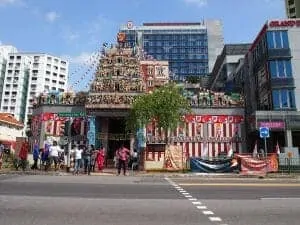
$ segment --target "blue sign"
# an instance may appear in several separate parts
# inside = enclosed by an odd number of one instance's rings
[[[139,128],[137,131],[136,135],[137,137],[137,142],[138,148],[146,147],[146,140],[145,136],[146,130],[145,128]]]
[[[89,117],[88,120],[89,127],[88,128],[87,136],[90,146],[91,144],[95,146],[96,138],[96,130],[95,121],[95,117]]]
[[[269,138],[270,136],[269,128],[267,127],[260,127],[259,130],[260,134],[260,138]]]

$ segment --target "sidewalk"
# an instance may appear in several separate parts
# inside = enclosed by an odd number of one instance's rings
[[[250,178],[255,179],[287,179],[300,180],[300,174],[270,173],[264,176],[256,175],[246,175],[235,173],[191,173],[169,172],[157,172],[135,171],[127,171],[127,176],[148,177],[157,177],[190,178],[194,178],[211,179],[215,178],[222,179],[246,179]],[[10,174],[19,175],[41,175],[64,176],[73,176],[72,172],[68,173],[64,171],[48,171],[34,170],[36,171],[30,170],[25,171],[19,170],[20,171],[2,169],[0,171],[0,175]],[[104,171],[100,173],[101,172],[92,172],[90,176],[116,176],[116,169],[104,169]]]

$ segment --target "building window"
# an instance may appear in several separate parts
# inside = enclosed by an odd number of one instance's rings
[[[281,78],[292,77],[292,70],[291,61],[289,60],[274,60],[269,62],[270,73],[272,78]]]
[[[279,109],[292,109],[296,107],[295,104],[295,95],[294,90],[286,89],[277,89],[279,90],[274,90],[272,91],[273,101],[273,106],[274,110]]]
[[[289,48],[289,44],[287,31],[286,30],[284,31],[269,31],[267,32],[267,36],[268,48],[271,49],[277,49],[281,48],[285,49]]]

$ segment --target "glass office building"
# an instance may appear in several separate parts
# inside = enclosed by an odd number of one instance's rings
[[[120,32],[124,32],[126,35],[126,42],[132,47],[136,46],[141,47],[146,54],[158,60],[165,60],[169,61],[169,68],[175,80],[184,80],[188,76],[204,76],[210,73],[217,57],[220,53],[223,47],[222,26],[220,21],[207,21],[196,23],[145,23],[141,26],[135,26],[130,22],[126,25],[121,27]]]

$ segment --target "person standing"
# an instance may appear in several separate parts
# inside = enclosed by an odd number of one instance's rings
[[[91,171],[94,172],[95,172],[95,167],[96,161],[97,151],[96,153],[94,145],[90,145],[91,153]]]
[[[79,170],[82,160],[82,154],[83,150],[78,148],[78,146],[75,146],[74,155],[75,153],[75,162],[74,171],[74,175],[78,175],[79,174]]]
[[[63,152],[63,150],[57,145],[57,141],[53,141],[53,145],[49,148],[50,160],[51,160],[50,163],[50,167],[54,161],[55,168],[55,172],[57,170],[57,166],[59,161],[59,152]]]
[[[33,157],[34,163],[31,168],[33,170],[34,170],[38,169],[38,165],[37,167],[39,156],[39,148],[37,144],[34,144],[33,153]]]
[[[22,146],[19,153],[20,163],[17,168],[18,169],[21,165],[22,170],[25,171],[27,164],[27,160],[29,148],[29,144],[26,142],[25,141],[22,145]]]
[[[0,145],[0,170],[2,167],[2,163],[4,152],[4,146],[1,142]]]
[[[125,177],[126,173],[126,162],[130,153],[129,149],[126,148],[122,145],[117,151],[117,155],[119,160],[118,163],[118,174],[119,176],[121,172],[121,168],[123,168],[123,173]]]
[[[99,148],[96,159],[98,167],[98,170],[101,172],[103,172],[105,159],[105,152],[103,146],[100,146],[100,150]]]
[[[90,175],[91,169],[91,160],[92,152],[91,148],[84,146],[83,156],[84,162],[84,168],[85,174],[86,172],[89,176]]]

